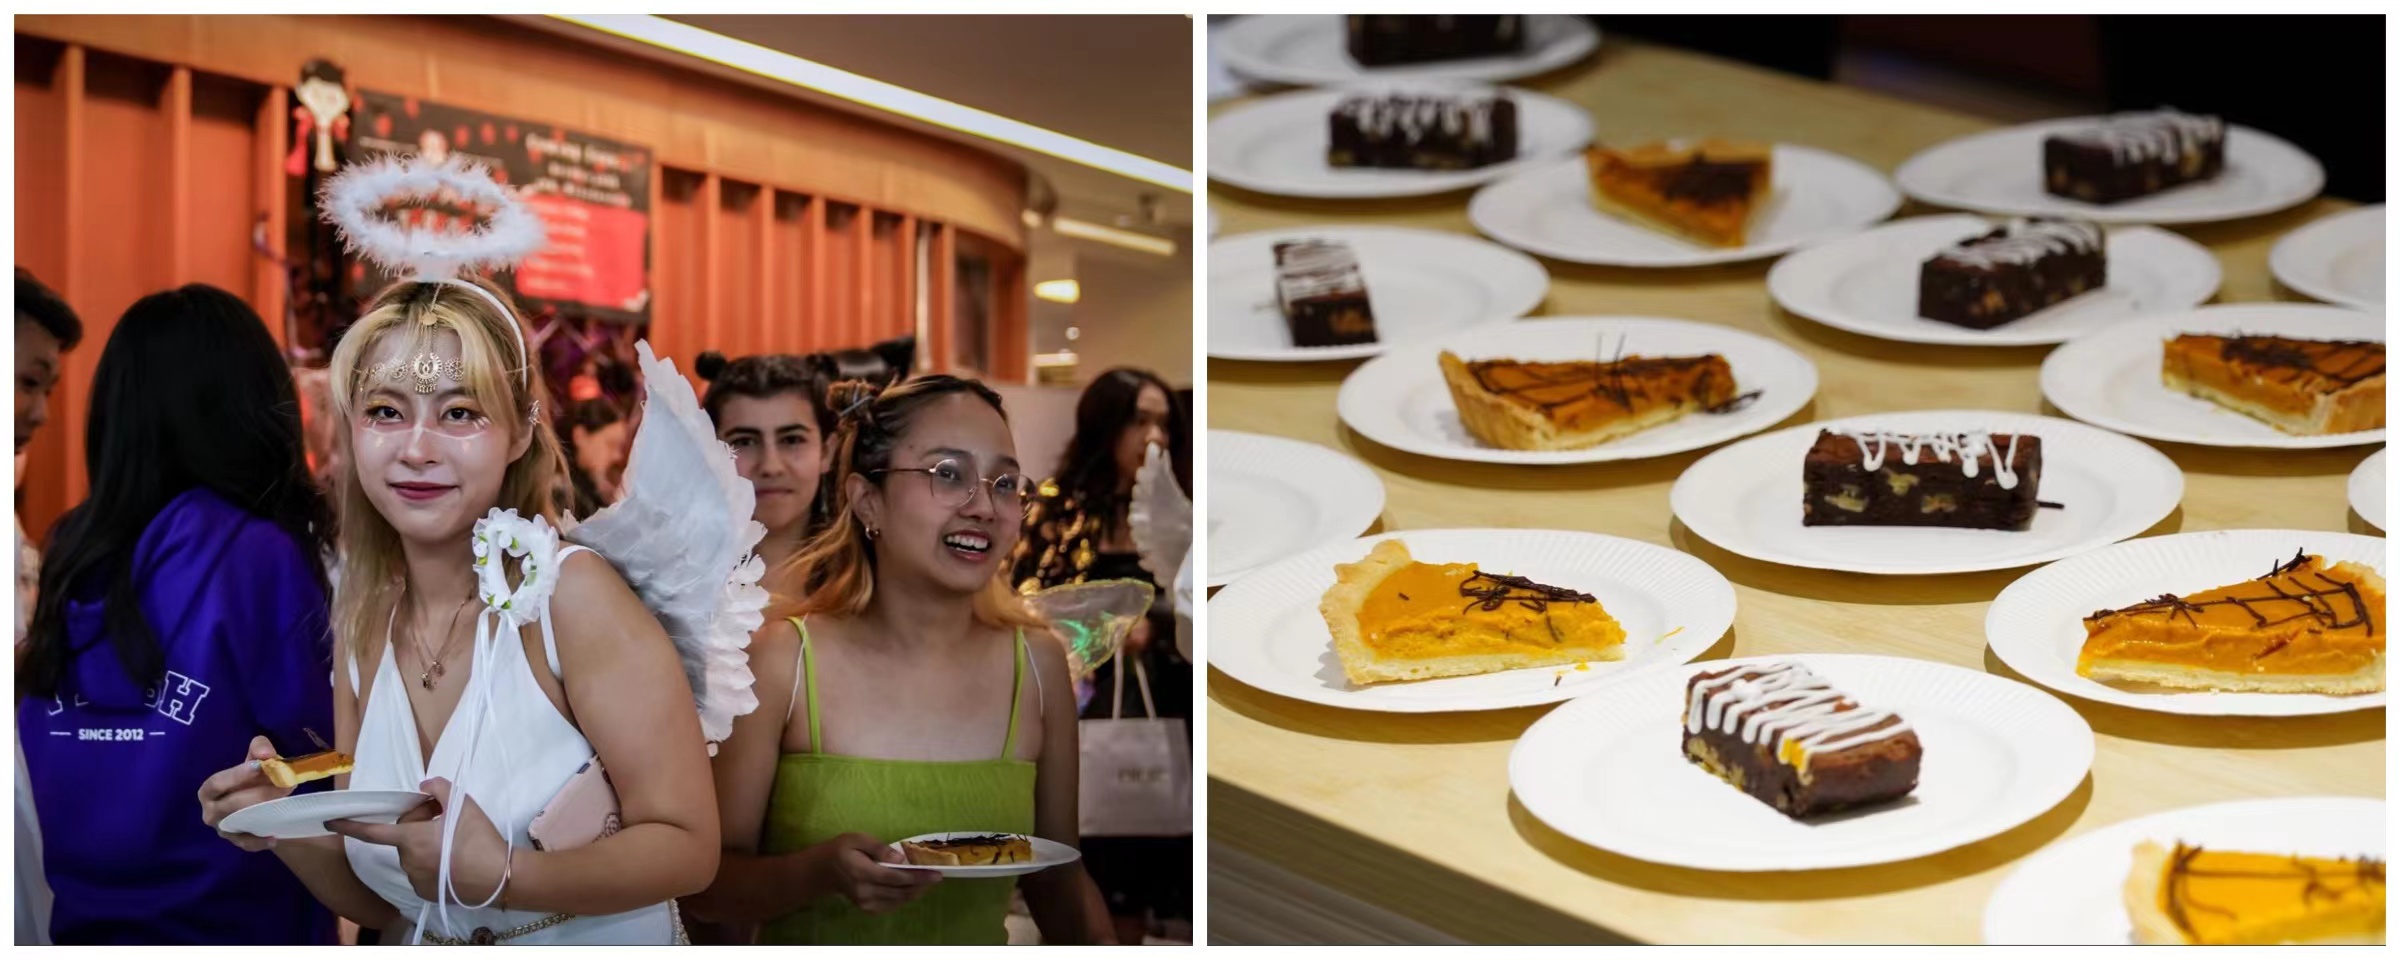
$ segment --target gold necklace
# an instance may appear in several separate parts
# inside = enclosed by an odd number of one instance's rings
[[[455,642],[454,636],[457,618],[467,604],[475,597],[471,591],[454,611],[444,634],[444,643],[440,651],[441,656],[427,655],[424,639],[421,634],[415,636],[421,661],[427,667],[420,675],[419,681],[422,688],[431,692],[437,681],[446,674],[441,657],[447,655]],[[412,634],[418,633],[412,629]]]

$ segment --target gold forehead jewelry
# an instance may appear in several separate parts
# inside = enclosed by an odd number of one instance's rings
[[[453,382],[464,382],[463,361],[456,359],[445,360],[430,352],[425,352],[408,361],[395,361],[377,364],[370,368],[368,380],[387,379],[395,383],[413,382],[413,390],[419,394],[431,394],[437,391],[439,380],[445,377]]]

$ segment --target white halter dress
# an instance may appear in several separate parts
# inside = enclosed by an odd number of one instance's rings
[[[388,637],[358,736],[350,789],[414,790],[428,777],[444,777],[485,812],[517,849],[532,849],[526,830],[531,820],[595,752],[586,739],[554,707],[536,681],[516,631],[488,613],[480,615],[470,683],[427,759],[421,756],[417,728]],[[562,920],[545,912],[431,904],[418,897],[400,865],[396,848],[346,839],[347,856],[358,878],[398,909],[406,928],[385,932],[389,942],[416,942],[421,936],[474,940],[479,932],[507,944],[673,944],[682,939],[673,901],[606,916],[578,916]],[[562,676],[545,595],[539,621],[548,667],[554,677]],[[359,687],[355,660],[348,670],[353,692]],[[569,547],[556,553],[559,562],[583,547]]]

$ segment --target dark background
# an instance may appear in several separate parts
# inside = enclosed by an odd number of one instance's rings
[[[2328,194],[2368,204],[2385,200],[2385,35],[2382,17],[2307,15],[2215,16],[2061,15],[2021,16],[1697,16],[1598,16],[1591,17],[1603,31],[1644,38],[1817,79],[1856,82],[1863,76],[1901,85],[1940,76],[2015,88],[2065,110],[2100,112],[2171,106],[2187,112],[2208,113],[2288,139],[2325,164]]]

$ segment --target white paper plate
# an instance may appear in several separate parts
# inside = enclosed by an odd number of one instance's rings
[[[2001,884],[1984,908],[1983,941],[1988,944],[2063,945],[2068,944],[2127,945],[2135,942],[2131,921],[2124,907],[2123,884],[2132,867],[2132,849],[2145,839],[2170,847],[2180,841],[2218,849],[2328,857],[2385,856],[2386,803],[2379,799],[2354,797],[2299,797],[2241,801],[2186,808],[2117,823],[2049,846],[2021,863]]]
[[[1889,217],[1902,203],[1902,195],[1876,170],[1842,155],[1781,143],[1774,148],[1774,194],[1752,218],[1747,245],[1735,248],[1708,247],[1601,211],[1593,205],[1586,161],[1579,155],[1508,177],[1475,193],[1468,214],[1479,231],[1513,247],[1559,260],[1611,266],[1666,268],[1728,263],[1775,256],[1814,240],[1858,230]]]
[[[998,865],[949,866],[919,865],[898,862],[882,864],[895,869],[929,871],[948,877],[973,878],[992,878],[1024,875],[1074,862],[1080,858],[1078,849],[1037,836],[1025,836],[1031,846],[1034,859],[1030,862]],[[919,835],[891,844],[892,850],[899,851],[901,842],[920,842],[953,838],[995,835],[996,831],[953,831]]]
[[[2217,290],[2222,276],[2216,258],[2205,248],[2174,233],[2144,226],[2107,229],[2107,286],[1990,330],[1977,330],[1923,318],[1918,312],[1920,269],[1939,249],[1989,230],[1993,222],[1975,215],[1953,214],[1906,219],[1805,247],[1778,261],[1767,275],[1770,294],[1791,313],[1846,331],[1894,341],[1979,346],[2056,344],[2135,315],[2187,309],[2205,302]]]
[[[1381,82],[1342,89],[1301,90],[1268,96],[1212,117],[1208,129],[1208,177],[1220,183],[1269,194],[1320,199],[1394,198],[1437,194],[1467,189],[1549,163],[1574,153],[1590,141],[1592,126],[1589,111],[1563,100],[1523,89],[1507,88],[1518,109],[1519,143],[1516,159],[1475,169],[1451,171],[1333,167],[1327,160],[1330,139],[1329,116],[1336,103],[1356,92],[1423,91],[1451,95],[1490,94],[1493,88],[1466,83]]]
[[[2359,465],[2349,477],[2347,486],[2350,504],[2360,517],[2379,529],[2387,529],[2385,510],[2388,483],[2386,471],[2386,450],[2379,450]]]
[[[1600,42],[1600,33],[1587,19],[1566,15],[1525,15],[1526,49],[1518,55],[1379,67],[1361,67],[1348,55],[1343,15],[1304,15],[1261,15],[1244,17],[1212,35],[1212,52],[1235,72],[1257,80],[1301,86],[1335,85],[1368,78],[1439,78],[1498,82],[1536,75],[1574,63],[1592,52]]]
[[[1348,541],[1367,531],[1380,517],[1386,490],[1374,472],[1362,463],[1331,449],[1293,439],[1212,429],[1208,434],[1209,482],[1207,576],[1208,587],[1223,586],[1252,568],[1316,547]]]
[[[1341,419],[1364,436],[1395,449],[1450,460],[1521,464],[1570,464],[1646,458],[1694,450],[1766,429],[1805,406],[1817,388],[1817,371],[1806,358],[1777,341],[1727,327],[1668,319],[1606,317],[1598,318],[1546,318],[1481,326],[1398,346],[1352,372],[1336,397]],[[1742,408],[1721,414],[1696,414],[1595,447],[1569,451],[1517,451],[1487,446],[1466,431],[1439,367],[1438,356],[1445,348],[1470,361],[1501,358],[1534,361],[1591,360],[1613,355],[1680,356],[1715,353],[1727,358],[1741,392],[1759,391],[1759,396]]]
[[[1551,828],[1591,846],[1655,863],[1720,871],[1792,871],[1857,866],[1922,857],[2000,834],[2045,812],[2073,791],[2090,770],[2096,744],[2088,723],[2060,701],[2028,686],[1975,670],[1905,658],[1851,655],[1797,655],[1696,663],[1630,678],[1553,711],[1524,732],[1510,756],[1510,784],[1519,802]],[[1895,710],[1915,729],[1923,746],[1919,783],[1909,797],[1876,807],[1797,822],[1691,763],[1682,752],[1683,689],[1691,676],[1741,664],[1795,659],[1863,704]]]
[[[2080,698],[2165,713],[2224,716],[2289,716],[2337,713],[2385,706],[2385,694],[2356,695],[2179,692],[2149,693],[2124,690],[2076,675],[2075,664],[2086,636],[2081,619],[2097,610],[2120,608],[2166,593],[2187,594],[2254,579],[2303,549],[2333,562],[2358,561],[2384,572],[2384,538],[2321,531],[2221,530],[2143,538],[2053,563],[2027,574],[2004,589],[1988,609],[1985,628],[1990,651],[2031,682]]]
[[[2029,566],[2092,550],[2137,535],[2171,513],[2180,502],[2185,479],[2173,461],[2139,441],[2068,420],[2008,412],[1951,410],[1896,412],[1822,421],[1745,440],[1699,459],[1680,476],[1669,494],[1674,513],[1692,532],[1726,550],[1755,559],[1795,566],[1872,574],[1945,574]],[[1803,461],[1820,430],[1838,428],[1916,433],[1978,430],[2038,435],[2044,443],[2039,499],[2064,505],[2063,509],[2040,508],[2028,531],[1931,527],[1865,526],[1810,527],[1802,525]]]
[[[2164,341],[2182,333],[2227,334],[2270,334],[2319,339],[2385,340],[2381,315],[2320,305],[2245,303],[2202,307],[2179,313],[2118,322],[2103,330],[2072,340],[2047,355],[2041,369],[2040,384],[2047,400],[2067,415],[2116,431],[2157,440],[2212,446],[2299,449],[2383,443],[2383,429],[2318,436],[2292,435],[2207,400],[2167,390],[2161,376]]]
[[[2324,186],[2324,171],[2316,159],[2282,138],[2240,125],[2227,127],[2225,170],[2217,178],[2114,204],[2093,204],[2050,195],[2043,190],[2042,142],[2051,133],[2087,126],[2102,118],[2082,117],[2032,123],[1954,139],[1918,153],[1899,168],[1895,176],[1909,195],[1931,204],[1989,213],[2070,217],[2112,223],[2176,224],[2221,221],[2263,214],[2291,207],[2316,196]]]
[[[2385,206],[2373,205],[2318,219],[2288,234],[2271,250],[2270,267],[2275,278],[2291,289],[2318,300],[2376,312],[2383,310],[2385,287]]]
[[[334,790],[312,793],[296,794],[244,808],[227,816],[220,824],[221,831],[282,839],[303,839],[330,835],[322,825],[331,820],[352,820],[384,824],[394,823],[399,816],[432,799],[429,795],[411,790]]]
[[[1210,600],[1208,663],[1235,679],[1260,690],[1315,703],[1360,710],[1415,713],[1491,710],[1554,703],[1597,688],[1609,679],[1691,660],[1712,646],[1732,624],[1736,600],[1729,581],[1698,558],[1665,547],[1599,534],[1565,530],[1408,530],[1320,548],[1259,569],[1234,582]],[[1358,561],[1379,541],[1400,537],[1420,563],[1475,562],[1485,571],[1513,574],[1592,594],[1627,632],[1625,660],[1589,662],[1588,669],[1541,667],[1477,676],[1355,685],[1346,679],[1319,608],[1323,593],[1335,583],[1334,565]]]
[[[1328,226],[1243,234],[1214,241],[1209,249],[1208,354],[1217,358],[1272,361],[1313,361],[1353,359],[1381,354],[1390,346],[1470,326],[1521,316],[1539,306],[1549,291],[1549,276],[1538,260],[1471,236],[1438,231],[1383,227]],[[1349,346],[1295,347],[1277,301],[1273,246],[1277,242],[1301,239],[1337,240],[1348,244],[1360,263],[1378,334],[1377,343]]]

